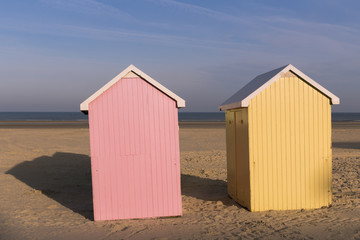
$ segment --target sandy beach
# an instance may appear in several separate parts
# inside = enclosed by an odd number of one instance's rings
[[[360,239],[360,123],[352,122],[338,122],[333,124],[332,136],[333,144],[333,204],[328,208],[309,210],[251,212],[243,208],[227,196],[225,130],[224,123],[180,123],[180,134],[183,216],[170,218],[107,221],[93,222],[90,164],[89,134],[86,122],[35,122],[31,124],[24,122],[0,122],[0,239],[220,239]]]

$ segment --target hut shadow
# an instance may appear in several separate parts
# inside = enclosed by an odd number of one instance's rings
[[[58,152],[51,156],[42,156],[29,161],[23,162],[15,166],[6,172],[34,189],[39,191],[43,194],[64,206],[90,220],[93,220],[92,187],[90,158],[88,155],[69,153]],[[241,207],[227,195],[227,184],[225,181],[199,177],[190,175],[181,174],[181,184],[182,194],[206,201],[220,201],[225,205],[230,206],[235,205]]]
[[[360,149],[360,142],[333,142],[332,145],[333,148],[352,149]]]
[[[57,152],[52,156],[41,156],[30,161],[26,161],[19,164],[10,169],[6,173],[11,175],[50,198],[56,201],[66,207],[92,221],[93,219],[92,190],[90,157],[86,155],[70,153]]]
[[[228,196],[227,189],[227,183],[222,180],[217,180],[184,174],[181,174],[181,190],[183,195],[189,196],[206,201],[221,201],[224,205],[229,206],[235,205],[240,208],[244,208],[238,204]]]

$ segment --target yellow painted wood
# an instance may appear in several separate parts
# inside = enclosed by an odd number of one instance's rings
[[[235,113],[236,131],[236,154],[236,198],[239,203],[245,207],[250,208],[250,187],[249,164],[249,143],[248,138],[249,140],[248,129],[248,114],[247,108],[238,109]]]
[[[250,182],[249,159],[249,136],[248,129],[249,131],[248,122],[248,112],[247,108],[241,108],[243,109],[227,110],[225,114],[226,120],[226,130],[227,152],[228,186],[228,194],[236,201],[250,210]]]
[[[270,150],[269,159],[272,159],[272,163],[270,163],[272,176],[271,174],[272,184],[271,182],[272,187],[270,191],[275,194],[272,194],[272,199],[273,203],[269,205],[273,206],[277,206],[278,198],[278,193],[277,195],[279,183],[278,178],[278,166],[279,166],[277,162],[278,159],[276,153],[276,149],[270,147],[270,145],[269,144]],[[271,133],[268,137],[268,142],[273,141],[274,141],[276,145],[277,138],[276,133],[276,128],[274,127],[270,129]],[[276,97],[269,94],[270,98],[269,102],[268,100],[269,107],[276,104]],[[269,118],[271,122],[276,122],[276,116],[275,112],[271,111],[270,114]],[[270,86],[271,91],[276,92],[275,84],[271,85]]]
[[[325,157],[326,161],[325,162],[327,165],[328,170],[327,172],[328,176],[327,180],[328,200],[328,204],[330,204],[332,200],[332,152],[331,150],[329,151],[325,151]],[[328,109],[326,112],[327,118],[326,122],[327,128],[326,126],[327,134],[327,149],[329,146],[330,150],[332,148],[331,135],[331,106],[328,104],[326,105]]]
[[[236,151],[236,164],[245,162],[248,157],[249,176],[246,176],[242,170],[247,169],[236,166],[237,170],[235,174],[241,174],[241,178],[236,175],[237,183],[245,184],[244,177],[249,179],[249,204],[245,204],[252,211],[302,209],[318,208],[324,206],[328,206],[331,202],[331,107],[329,98],[324,95],[300,79],[295,75],[291,74],[279,79],[251,100],[248,108],[247,117],[243,116],[243,110],[236,112]],[[244,125],[238,127],[239,120],[248,118],[248,139],[237,135],[245,132]],[[246,146],[249,152],[245,154]],[[227,124],[227,132],[230,131]],[[245,141],[249,141],[247,146]],[[246,189],[243,185],[241,188]]]
[[[233,111],[228,110],[225,112],[226,126],[226,135],[227,157],[227,181],[228,193],[234,200],[236,197],[236,160],[235,162],[236,156],[236,146],[235,148],[236,141],[235,137],[236,133],[235,122],[235,112]]]
[[[251,211],[253,211],[255,204],[256,206],[255,199],[256,199],[254,193],[251,189],[255,187],[255,182],[257,182],[255,179],[256,161],[255,163],[256,155],[256,147],[253,143],[253,141],[250,141],[250,136],[253,136],[252,137],[257,135],[257,129],[250,126],[250,124],[253,124],[256,118],[255,114],[257,111],[256,112],[257,107],[256,104],[252,104],[253,111],[248,111],[248,117],[249,135],[249,164],[250,184],[249,188],[250,190],[250,206],[248,209]]]

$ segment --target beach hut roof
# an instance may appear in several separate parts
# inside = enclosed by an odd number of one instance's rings
[[[139,77],[147,82],[165,94],[169,97],[176,101],[177,105],[177,108],[180,108],[185,107],[185,100],[184,100],[168,89],[146,74],[137,68],[133,65],[131,65],[128,67],[123,71],[106,84],[92,95],[80,104],[80,110],[85,113],[89,112],[88,111],[90,102],[91,102],[103,93],[117,82],[128,74],[130,73],[135,74]]]
[[[257,76],[251,81],[242,88],[223,103],[219,108],[219,110],[224,110],[237,108],[244,107],[248,107],[250,100],[264,90],[274,82],[281,77],[286,73],[290,71],[299,77],[313,87],[325,95],[331,100],[331,104],[339,104],[340,102],[339,98],[324,88],[309,77],[293,66],[294,65],[289,64],[289,65],[284,66],[265,73]]]

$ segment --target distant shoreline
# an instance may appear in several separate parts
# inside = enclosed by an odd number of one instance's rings
[[[72,121],[45,121],[33,120],[31,121],[0,121],[0,129],[25,128],[23,129],[30,128],[88,128],[88,120]],[[179,128],[225,128],[225,121],[179,121]],[[332,123],[332,128],[360,128],[360,121],[336,121]]]
[[[10,122],[12,126],[14,121],[17,125],[30,122],[33,125],[37,125],[37,122],[44,122],[46,126],[50,121],[52,125],[57,124],[64,125],[64,120],[66,125],[68,125],[68,122],[76,122],[76,126],[81,122],[88,121],[88,116],[87,116],[80,112],[0,112],[0,122],[3,122],[3,124],[9,124]],[[184,123],[183,125],[189,126],[189,124],[196,123],[195,125],[200,125],[198,124],[204,122],[222,124],[225,120],[225,112],[178,112],[178,118],[179,122]],[[333,122],[351,122],[360,121],[360,112],[354,112],[352,113],[332,113],[331,118]]]

